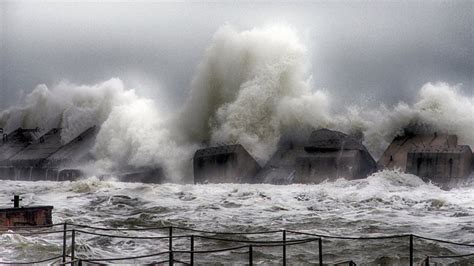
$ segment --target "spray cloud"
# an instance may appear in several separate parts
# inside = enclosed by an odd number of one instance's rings
[[[204,143],[212,145],[223,143],[240,143],[263,164],[274,152],[282,136],[298,136],[299,132],[326,127],[350,133],[361,132],[365,137],[365,143],[374,156],[378,157],[393,138],[409,125],[415,123],[426,123],[441,131],[458,135],[462,143],[474,145],[474,99],[462,95],[459,87],[441,83],[428,83],[421,88],[414,104],[400,103],[392,107],[381,105],[375,108],[354,105],[339,113],[331,112],[330,91],[312,89],[308,51],[294,29],[280,25],[239,31],[227,25],[222,27],[216,32],[192,81],[189,97],[180,111],[167,113],[159,110],[159,102],[139,96],[133,89],[127,89],[119,79],[113,79],[91,86],[80,86],[65,82],[51,88],[41,84],[26,97],[21,105],[12,107],[0,113],[0,126],[10,131],[20,127],[29,128],[40,127],[45,129],[62,127],[62,142],[67,142],[92,125],[101,125],[93,151],[96,158],[96,168],[109,171],[129,167],[162,166],[169,177],[176,179],[185,177],[188,173],[193,152]]]

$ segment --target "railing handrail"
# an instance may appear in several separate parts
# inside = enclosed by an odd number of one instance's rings
[[[220,235],[241,235],[264,234],[272,234],[285,231],[284,229],[267,231],[247,232],[230,232],[208,231],[176,226],[154,227],[132,228],[109,228],[97,227],[72,223],[58,223],[56,224],[41,226],[21,226],[17,227],[13,226],[0,226],[0,234],[4,229],[8,230],[17,229],[21,230],[26,229],[41,229],[64,225],[93,229],[97,230],[112,231],[135,231],[158,230],[168,229],[171,227],[174,229],[193,232]],[[378,239],[401,238],[408,237],[411,235],[416,238],[449,244],[474,247],[474,243],[463,243],[427,237],[415,234],[381,235],[383,236],[370,236],[366,237],[362,236],[338,236],[305,232],[306,231],[285,230],[289,233],[305,235],[324,238],[333,239],[360,240],[373,240]],[[12,234],[30,235],[56,233],[64,232],[64,230],[56,230],[54,231],[34,232],[22,233],[14,231],[4,231],[5,233]],[[78,232],[93,234],[92,232],[81,230],[75,230]],[[99,234],[98,235],[114,237],[116,235]],[[150,237],[150,239],[160,238],[161,237]],[[169,238],[169,236],[163,236],[162,238]],[[129,236],[123,236],[126,238]]]
[[[75,232],[81,233],[98,236],[108,237],[115,238],[134,239],[155,239],[153,240],[160,239],[180,238],[189,238],[190,236],[191,235],[187,235],[169,236],[135,236],[117,235],[105,234],[90,232],[82,230],[75,229]]]
[[[249,261],[252,265],[253,258],[252,251],[254,247],[272,247],[283,246],[283,259],[286,261],[286,246],[303,244],[318,241],[319,255],[320,264],[323,260],[322,247],[322,239],[365,240],[390,239],[409,237],[410,265],[413,265],[414,259],[413,250],[413,240],[415,238],[447,244],[469,247],[474,247],[473,243],[462,243],[446,240],[426,237],[413,234],[383,235],[377,236],[337,236],[313,233],[305,231],[285,230],[286,229],[251,232],[221,232],[201,230],[190,228],[169,226],[163,227],[133,228],[105,228],[64,222],[56,224],[35,227],[29,226],[12,227],[10,226],[0,226],[0,234],[3,228],[9,228],[2,233],[12,234],[18,234],[26,236],[41,235],[59,233],[63,233],[63,254],[55,257],[39,261],[31,262],[0,262],[0,264],[28,264],[41,263],[62,258],[61,265],[70,264],[78,261],[91,262],[128,260],[153,257],[168,254],[170,265],[178,261],[174,259],[173,254],[190,254],[192,259],[194,254],[205,253],[215,253],[247,248],[249,251]],[[128,257],[112,258],[104,258],[96,259],[75,257],[75,237],[76,233],[80,233],[98,236],[117,238],[150,240],[165,239],[169,241],[169,250],[151,254]],[[173,229],[180,230],[202,234],[245,236],[246,235],[263,235],[268,234],[283,233],[283,239],[278,241],[270,240],[261,240],[239,239],[218,237],[212,236],[188,234],[184,235],[173,235]],[[244,243],[249,244],[239,246],[220,249],[206,250],[194,250],[194,239],[197,238],[236,243]],[[136,236],[109,234],[99,233],[86,230],[91,229],[97,231],[114,231],[118,232],[133,231],[160,230],[168,229],[168,236]],[[172,240],[179,238],[190,238],[191,242],[191,246],[190,250],[173,250]],[[428,264],[430,258],[456,258],[474,256],[474,252],[469,254],[453,255],[428,255],[425,260]],[[62,225],[64,230],[44,231],[31,232],[30,229],[38,229],[51,228]],[[312,238],[305,238],[286,240],[287,233],[308,236]],[[67,247],[66,238],[71,238],[71,256],[66,254]],[[67,232],[72,232],[72,236],[68,237]],[[18,232],[18,230],[30,230],[25,232]],[[75,229],[68,229],[68,225],[74,228]],[[353,260],[347,260],[354,264]],[[77,227],[86,229],[76,229]],[[70,257],[70,261],[65,260]],[[15,231],[10,231],[14,229],[18,229]]]
[[[474,247],[474,244],[463,243],[453,242],[451,241],[438,239],[425,237],[423,236],[413,235],[417,238],[423,239],[426,240],[438,242],[448,244],[464,246],[470,247]]]
[[[468,254],[452,255],[440,255],[434,256],[436,255],[430,255],[426,257],[433,258],[454,258],[467,257],[474,256],[474,253],[470,253]]]
[[[58,256],[49,258],[41,260],[28,262],[8,262],[0,261],[0,264],[23,264],[21,265],[28,264],[33,264],[42,263],[58,259],[62,258],[62,255],[60,255]]]
[[[399,238],[410,237],[411,234],[388,235],[376,236],[367,237],[351,236],[336,236],[320,234],[311,233],[296,231],[291,230],[287,230],[287,232],[297,234],[307,235],[312,236],[333,239],[354,240],[369,240],[382,239]],[[412,235],[415,236],[416,238],[416,235]]]

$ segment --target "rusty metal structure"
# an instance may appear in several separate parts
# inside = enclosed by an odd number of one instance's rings
[[[14,204],[13,208],[4,208],[0,209],[0,226],[7,227],[30,226],[43,226],[52,225],[52,214],[53,206],[26,206],[20,207],[20,203],[21,199],[18,195],[15,195],[13,200],[12,200]]]

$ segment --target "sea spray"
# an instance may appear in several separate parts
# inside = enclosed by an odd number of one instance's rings
[[[460,86],[450,86],[448,83],[426,83],[418,92],[414,92],[414,103],[412,104],[401,102],[392,107],[388,107],[382,104],[376,109],[359,106],[349,108],[347,113],[338,114],[335,119],[334,129],[335,128],[345,132],[360,131],[364,133],[364,143],[367,147],[374,157],[378,158],[395,136],[404,134],[404,130],[412,126],[428,126],[432,131],[443,133],[454,134],[459,137],[459,143],[474,146],[474,98],[463,95]]]
[[[331,90],[320,90],[312,88],[308,50],[293,27],[279,25],[240,31],[228,25],[220,28],[214,36],[194,76],[189,95],[183,107],[178,107],[174,110],[163,111],[160,106],[164,99],[159,100],[142,97],[130,88],[126,88],[121,80],[116,78],[93,85],[77,85],[66,81],[51,87],[40,85],[27,95],[21,104],[0,112],[0,126],[9,132],[19,127],[28,128],[42,127],[44,132],[53,127],[62,127],[62,142],[66,143],[89,127],[95,125],[100,127],[93,151],[96,158],[93,167],[100,171],[112,171],[144,167],[163,167],[167,176],[175,180],[190,176],[192,153],[203,145],[218,145],[224,143],[241,143],[262,165],[273,154],[281,138],[294,138],[305,139],[311,130],[325,127],[363,136],[364,143],[375,158],[379,157],[392,139],[412,124],[427,124],[437,131],[459,135],[460,144],[474,145],[474,98],[463,95],[461,86],[451,86],[445,83],[427,83],[418,92],[414,92],[413,103],[399,103],[394,106],[386,106],[382,103],[376,108],[353,105],[337,113],[331,112]]]
[[[67,143],[88,128],[95,125],[100,127],[93,150],[96,161],[84,170],[89,173],[99,173],[143,167],[163,167],[167,175],[171,178],[185,175],[183,162],[190,157],[191,147],[182,148],[174,142],[169,123],[169,115],[159,112],[155,101],[138,96],[133,89],[127,89],[121,80],[115,78],[95,85],[78,85],[67,82],[62,82],[56,86],[49,88],[45,85],[39,85],[27,96],[21,105],[12,107],[0,113],[0,126],[8,132],[20,127],[25,128],[33,128],[40,127],[43,133],[52,128],[62,128],[61,134],[62,142]]]
[[[224,26],[215,34],[193,81],[191,91],[181,119],[182,127],[191,141],[206,141],[211,145],[233,142],[240,143],[263,164],[276,149],[279,139],[286,130],[294,130],[303,127],[309,128],[325,126],[329,118],[329,100],[327,95],[321,91],[312,92],[310,84],[309,65],[307,49],[293,29],[287,26],[275,26],[239,31],[229,26]]]

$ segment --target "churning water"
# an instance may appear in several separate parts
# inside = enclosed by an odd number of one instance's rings
[[[474,183],[446,191],[432,184],[425,183],[418,177],[393,171],[383,171],[375,174],[366,179],[349,181],[343,179],[316,185],[267,185],[229,184],[195,185],[169,184],[156,185],[98,181],[94,178],[73,182],[29,182],[5,181],[1,187],[0,202],[8,203],[13,192],[22,193],[25,205],[54,205],[53,223],[69,222],[102,227],[155,227],[172,225],[205,230],[243,232],[289,229],[341,236],[373,236],[408,233],[466,243],[474,243]],[[324,240],[324,258],[327,263],[351,259],[361,264],[374,265],[385,263],[392,265],[406,265],[408,258],[408,238],[390,240]],[[93,258],[134,256],[167,251],[167,240],[145,240],[119,239],[78,234],[76,254],[82,257]],[[28,261],[61,255],[62,235],[40,236],[25,236],[3,233],[0,237],[0,255],[4,261]],[[420,261],[427,255],[444,255],[472,253],[472,250],[457,246],[416,239],[415,244],[415,258]],[[288,262],[317,263],[317,242],[288,247]],[[247,250],[242,250],[209,255],[195,255],[198,263],[225,262],[247,262]],[[255,249],[255,261],[265,263],[281,262],[281,247]],[[212,241],[196,240],[196,250],[237,246],[238,244]],[[130,232],[126,235],[146,236],[166,235],[167,231]],[[281,240],[281,233],[264,236],[249,236],[250,239]],[[174,249],[189,249],[188,240],[175,240]],[[125,262],[130,263],[142,263],[165,260],[166,256]],[[302,236],[288,234],[288,240]],[[465,258],[464,263],[474,263],[473,259]],[[175,231],[176,235],[190,233]],[[442,260],[443,264],[454,261]],[[187,261],[187,257],[182,255],[181,259]]]

